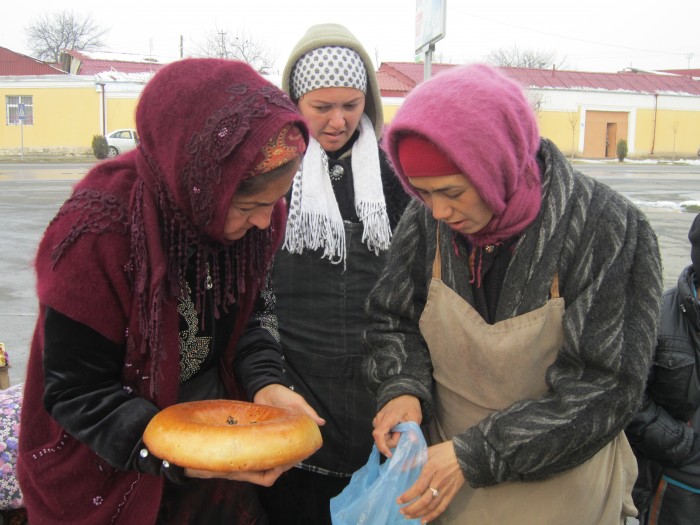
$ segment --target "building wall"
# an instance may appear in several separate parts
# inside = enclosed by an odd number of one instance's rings
[[[22,143],[25,153],[71,152],[80,153],[91,147],[92,130],[98,129],[98,102],[93,81],[77,80],[60,80],[41,78],[23,79],[19,81],[8,81],[0,78],[0,100],[3,118],[0,124],[0,152],[7,154],[18,154],[22,152]],[[6,106],[6,96],[32,96],[33,120],[32,125],[7,125]]]
[[[98,122],[97,106],[98,100],[93,86],[70,89],[46,89],[35,92],[34,101],[36,141],[29,145],[44,148],[91,149],[92,131],[96,129]]]
[[[385,125],[391,122],[391,121],[402,104],[404,99],[401,97],[382,97],[383,112]]]
[[[628,155],[642,157],[656,156],[663,158],[680,157],[697,158],[697,152],[700,145],[700,97],[670,94],[657,96],[633,93],[617,93],[577,90],[531,90],[528,96],[539,104],[537,111],[541,134],[551,139],[564,152],[569,155],[573,152],[578,157],[590,154],[594,158],[605,158],[604,148],[587,148],[586,140],[604,143],[605,129],[596,118],[611,118],[610,122],[617,122],[617,139],[624,138],[628,141]],[[571,119],[575,119],[578,114],[578,127],[574,137],[575,147],[572,151],[572,136]],[[586,126],[593,126],[591,131]]]
[[[0,126],[0,154],[19,154],[23,135],[24,153],[71,153],[90,154],[93,135],[135,125],[135,111],[140,93],[146,83],[109,79],[100,81],[93,77],[47,75],[32,77],[0,77],[0,100],[3,116]],[[700,142],[700,97],[666,94],[658,96],[577,89],[565,90],[542,89],[529,91],[528,96],[536,112],[541,134],[549,138],[567,155],[583,156],[591,154],[590,143],[599,140],[604,131],[596,128],[594,115],[604,114],[613,115],[628,126],[625,133],[618,124],[617,138],[627,138],[629,157],[696,157]],[[6,126],[5,95],[32,95],[34,110],[34,124],[30,126]],[[383,100],[385,121],[389,124],[404,99],[386,96]],[[593,152],[602,158],[605,153]]]
[[[0,127],[0,155],[19,155],[23,150],[25,154],[69,154],[92,155],[92,136],[110,132],[119,128],[135,128],[135,109],[144,83],[126,82],[105,82],[103,91],[103,84],[96,82],[94,77],[67,76],[45,77],[0,77],[0,100],[3,117]],[[25,96],[31,95],[35,120],[32,125],[18,126],[6,124],[5,96]]]
[[[638,133],[636,147],[637,151],[643,151],[645,155],[652,155],[662,157],[674,157],[690,156],[695,157],[700,146],[700,111],[639,109],[636,114],[640,129]]]
[[[135,112],[138,100],[137,98],[111,98],[107,98],[106,129],[107,134],[116,129],[123,128],[135,128]]]
[[[570,155],[572,151],[577,151],[577,145],[579,141],[580,119],[580,113],[577,107],[574,111],[538,111],[537,113],[540,135],[551,140],[565,153]]]

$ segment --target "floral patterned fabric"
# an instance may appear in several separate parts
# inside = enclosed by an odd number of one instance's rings
[[[21,383],[0,391],[0,510],[14,509],[21,508],[23,504],[22,496],[16,474],[16,468],[20,417],[24,383]]]

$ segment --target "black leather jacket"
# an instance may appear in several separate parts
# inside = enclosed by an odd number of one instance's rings
[[[700,488],[700,304],[694,293],[695,274],[692,265],[685,268],[679,277],[677,287],[664,292],[656,352],[642,408],[625,430],[638,459],[640,474],[635,487],[635,504],[644,507],[655,490],[655,484],[662,474],[690,486]]]
[[[47,306],[45,322],[45,345],[44,356],[45,388],[44,403],[47,410],[69,433],[86,444],[115,468],[158,474],[161,469],[161,460],[152,455],[142,456],[141,451],[144,447],[141,437],[145,427],[158,410],[151,402],[133,395],[121,383],[121,375],[125,362],[125,348],[86,326],[71,319]],[[269,289],[264,286],[238,343],[234,367],[240,383],[251,398],[260,388],[276,383],[291,386],[284,372],[281,350],[274,328],[269,325]],[[221,356],[229,342],[235,319],[235,309],[215,320],[211,304],[206,310],[211,317],[205,332],[197,332],[197,336],[211,338],[210,350],[198,373],[185,381],[181,381],[179,401],[224,398],[228,396],[217,372]],[[181,469],[170,469],[166,474],[172,479],[181,480]],[[181,320],[181,329],[186,326],[184,316]]]

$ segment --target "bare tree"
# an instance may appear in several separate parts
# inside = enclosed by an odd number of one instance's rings
[[[526,94],[527,98],[532,108],[535,113],[539,113],[542,108],[544,101],[544,97],[542,93],[538,93],[527,90]]]
[[[574,158],[574,154],[576,150],[575,145],[575,137],[576,129],[578,126],[580,120],[580,116],[578,112],[569,112],[568,117],[569,123],[572,130],[572,143],[571,160],[575,159]]]
[[[246,30],[240,30],[236,32],[232,32],[216,29],[207,36],[204,46],[200,46],[204,55],[212,57],[235,59],[246,62],[260,73],[269,73],[274,64],[274,58],[273,54],[264,42],[254,38]]]
[[[63,50],[95,50],[104,46],[102,39],[109,29],[102,29],[89,15],[78,15],[69,10],[48,13],[44,12],[33,20],[31,24],[25,29],[27,36],[27,41],[34,57],[40,60],[57,63],[60,59],[60,55]]]
[[[500,48],[490,52],[487,58],[488,63],[498,66],[545,69],[552,68],[559,69],[563,69],[567,67],[564,59],[559,59],[555,51],[546,51],[526,49],[521,49],[514,45],[512,48]]]
[[[676,157],[676,137],[678,132],[679,126],[679,121],[675,120],[674,121],[672,126],[673,132],[673,160],[675,163]]]

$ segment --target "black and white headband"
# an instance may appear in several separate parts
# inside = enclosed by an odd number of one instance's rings
[[[295,63],[291,74],[290,89],[293,100],[297,100],[306,93],[315,89],[331,87],[348,87],[357,89],[367,93],[367,74],[365,66],[359,54],[350,48],[338,46],[328,46],[315,49],[305,54]]]

